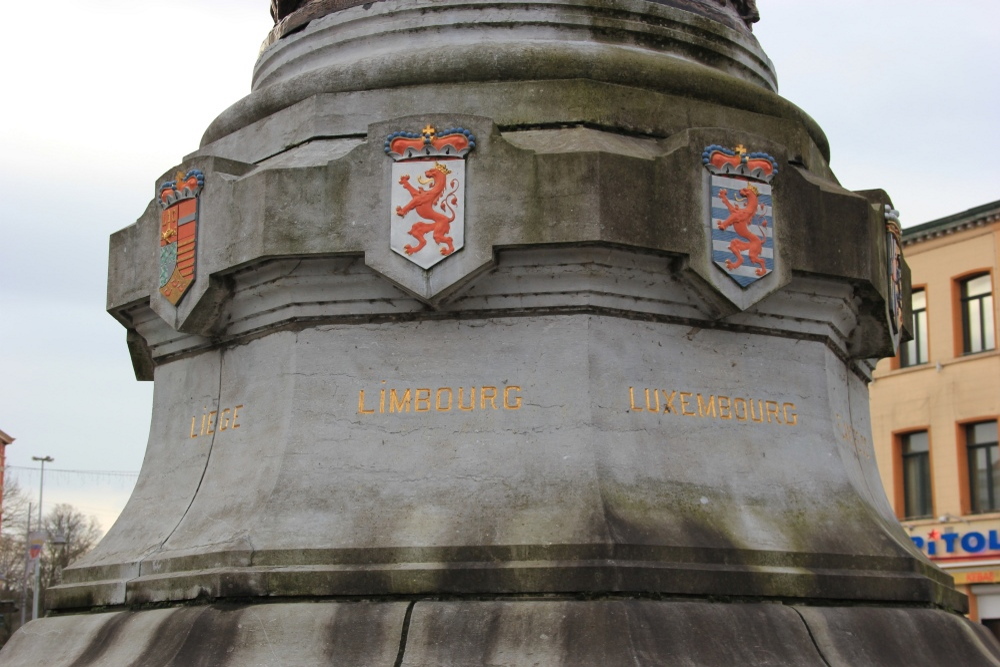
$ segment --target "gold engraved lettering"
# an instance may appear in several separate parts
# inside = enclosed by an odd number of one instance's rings
[[[471,411],[475,409],[475,401],[476,387],[470,387],[470,400],[468,406],[464,405],[463,398],[464,388],[459,386],[458,397],[458,406],[461,411]]]
[[[456,389],[450,387],[428,388],[393,388],[380,390],[378,413],[383,415],[386,411],[391,414],[409,412],[418,413],[435,411],[440,412],[451,412],[457,403],[458,410],[469,412],[477,409],[484,410],[519,410],[523,407],[522,387],[515,385],[504,386],[501,404],[501,387],[485,385],[480,387],[457,387],[457,402],[455,398]],[[358,414],[375,414],[377,408],[368,405],[365,390],[359,390],[358,407]]]
[[[634,388],[630,386],[629,390],[630,402],[630,411],[643,411],[643,408],[635,405],[634,396]]]
[[[411,403],[411,391],[408,387],[401,398],[397,398],[397,393],[395,388],[390,389],[389,412],[409,412]]]
[[[664,415],[678,415],[690,417],[713,418],[723,420],[735,420],[743,423],[797,425],[798,419],[795,404],[790,402],[780,403],[774,400],[751,397],[734,397],[723,395],[697,393],[678,389],[646,388],[630,386],[628,390],[630,411],[656,413]],[[644,391],[645,407],[636,404],[636,390]],[[662,399],[663,409],[659,410]]]
[[[710,394],[707,404],[704,401],[702,394],[697,394],[699,417],[716,417],[716,409],[715,396]]]
[[[512,393],[521,391],[521,387],[512,385],[505,388],[504,393],[504,408],[511,410],[520,410],[522,403],[522,399],[519,395],[514,397],[514,402],[510,402],[510,394]]]
[[[427,412],[431,410],[430,403],[431,389],[427,388],[419,388],[415,390],[414,403],[414,412]]]
[[[797,425],[797,415],[795,403],[786,403],[788,402],[782,404],[782,410],[786,425]],[[790,407],[791,411],[788,411]]]
[[[672,414],[678,414],[678,410],[675,403],[678,392],[676,390],[669,393],[669,396],[666,390],[663,390],[663,395],[665,396],[665,400],[663,414],[671,413]]]
[[[435,401],[436,410],[440,412],[447,412],[452,409],[453,393],[450,388],[438,388],[436,394],[436,403]],[[442,395],[447,391],[447,405],[442,408]]]
[[[654,403],[652,406],[650,403],[650,391],[648,388],[644,390],[645,394],[645,398],[646,410],[653,413],[659,413],[659,391],[655,389],[653,391]]]
[[[239,405],[232,408],[225,408],[220,411],[216,410],[209,411],[207,407],[204,407],[199,426],[197,415],[191,417],[189,429],[189,438],[193,439],[202,436],[210,435],[241,427],[238,422],[239,412],[244,406]],[[363,392],[359,400],[363,406]]]
[[[779,407],[776,401],[768,400],[765,403],[768,423],[772,423],[772,415],[776,423],[783,423],[779,415]]]
[[[498,409],[495,400],[497,396],[497,388],[493,386],[483,386],[480,391],[480,407],[485,411],[487,400],[489,400],[490,404],[494,410]]]
[[[691,407],[689,402],[693,394],[689,392],[680,392],[681,402],[681,414],[688,416],[697,416],[697,412],[687,410]]]
[[[748,413],[747,407],[746,400],[742,398],[733,398],[733,410],[735,418],[739,421],[747,421]],[[743,413],[741,418],[739,408],[742,403]]]

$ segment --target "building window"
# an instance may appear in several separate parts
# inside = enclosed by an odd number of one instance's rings
[[[975,513],[991,511],[1000,509],[1000,448],[998,448],[998,433],[996,421],[990,421],[966,425],[966,443],[968,452],[970,503],[971,511]]]
[[[933,511],[932,504],[929,453],[929,440],[927,431],[920,431],[902,435],[900,439],[902,456],[904,504],[904,518],[908,519],[932,516]]]
[[[963,352],[969,354],[995,349],[994,317],[991,278],[988,273],[963,280],[960,284],[963,333]]]
[[[905,367],[928,363],[929,358],[927,336],[927,309],[926,292],[922,289],[915,289],[912,293],[912,327],[913,339],[902,346],[900,350],[900,366]]]

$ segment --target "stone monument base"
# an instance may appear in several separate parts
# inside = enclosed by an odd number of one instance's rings
[[[811,606],[773,602],[719,602],[609,598],[599,600],[521,598],[486,600],[334,601],[221,604],[52,617],[32,622],[13,638],[4,653],[4,666],[140,667],[317,666],[323,665],[392,666],[488,666],[561,665],[605,667],[645,665],[763,666],[832,667],[950,665],[969,667],[1000,665],[1000,651],[986,628],[957,615],[929,608]]]
[[[137,378],[156,382],[147,454],[131,500],[109,533],[45,595],[52,616],[24,626],[0,653],[3,667],[451,666],[1000,666],[1000,646],[987,630],[963,618],[967,601],[903,532],[882,490],[871,446],[867,388],[874,359],[895,355],[910,317],[896,213],[884,191],[846,191],[830,171],[827,139],[813,120],[778,95],[774,69],[749,30],[755,3],[733,0],[464,0],[316,1],[273,3],[276,25],[254,71],[252,92],[211,123],[198,150],[157,180],[155,203],[110,241],[108,310],[126,327]],[[164,77],[174,86],[189,72]]]

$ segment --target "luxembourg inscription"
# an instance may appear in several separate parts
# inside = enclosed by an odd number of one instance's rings
[[[795,403],[756,398],[696,393],[687,391],[628,387],[629,413],[643,413],[726,420],[751,423],[796,426],[799,422]]]
[[[465,412],[493,410],[520,410],[522,406],[521,386],[508,385],[503,387],[491,386],[420,388],[392,388],[384,387],[367,394],[365,390],[359,390],[357,413],[367,415],[381,414],[441,412]]]

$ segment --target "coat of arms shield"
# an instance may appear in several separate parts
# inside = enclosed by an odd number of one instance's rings
[[[159,288],[164,297],[175,307],[195,280],[196,247],[198,215],[198,199],[204,183],[204,174],[199,170],[194,169],[187,172],[178,172],[174,180],[163,183],[160,188],[158,200],[161,210],[159,273]]]
[[[899,343],[902,335],[904,322],[902,268],[903,261],[901,231],[899,212],[888,205],[884,205],[884,215],[886,222],[886,235],[889,296],[888,304],[890,331],[895,349],[898,353]]]
[[[395,252],[426,270],[464,247],[464,232],[465,156],[475,148],[475,136],[463,128],[453,128],[439,132],[429,124],[420,132],[395,132],[385,140],[385,152],[393,159],[390,222],[390,247]]]
[[[776,161],[769,154],[758,152],[749,153],[743,145],[732,149],[710,144],[703,152],[703,164],[711,174],[711,247],[712,261],[742,287],[746,287],[774,271],[774,233],[775,221],[770,182],[778,172]]]

